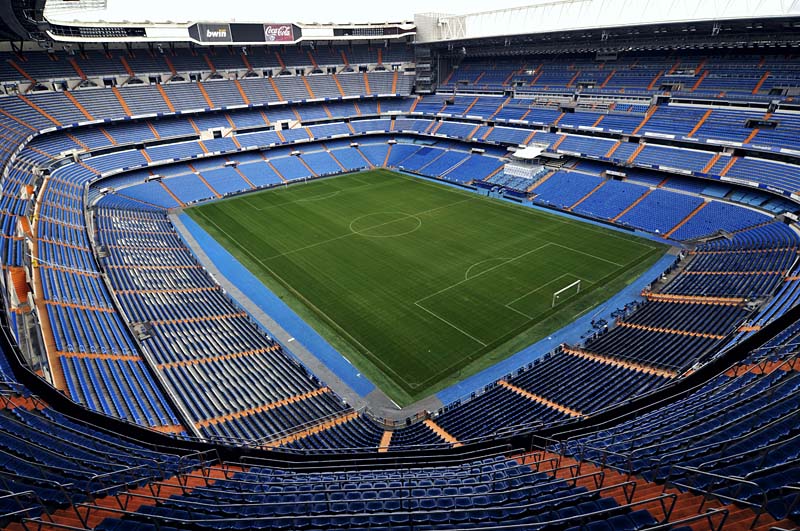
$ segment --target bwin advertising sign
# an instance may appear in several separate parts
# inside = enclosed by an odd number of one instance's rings
[[[229,24],[200,24],[198,25],[200,40],[204,42],[232,42],[231,30]]]

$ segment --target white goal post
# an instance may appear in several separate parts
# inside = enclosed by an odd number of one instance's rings
[[[574,294],[580,293],[581,285],[582,281],[579,279],[574,282],[563,288],[558,290],[553,294],[552,307],[555,307],[561,299],[562,294],[571,290],[574,288],[575,289]]]

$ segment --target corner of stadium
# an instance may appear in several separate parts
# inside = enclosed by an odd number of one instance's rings
[[[310,23],[263,8],[243,19],[219,6],[212,21],[198,11],[185,22],[160,21],[119,0],[8,0],[0,3],[0,210],[3,306],[0,321],[0,530],[295,530],[788,531],[800,528],[800,67],[800,4],[778,0],[693,1],[563,0],[461,14],[408,12],[404,21]]]

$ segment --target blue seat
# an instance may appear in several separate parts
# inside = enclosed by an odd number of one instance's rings
[[[618,515],[612,517],[607,520],[607,522],[610,527],[612,531],[637,531],[637,527],[635,523],[626,515]]]
[[[645,510],[637,510],[627,515],[634,524],[637,531],[644,528],[655,525],[659,522],[655,519],[649,511]]]

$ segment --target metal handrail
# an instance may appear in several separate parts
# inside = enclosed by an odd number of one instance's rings
[[[27,484],[42,485],[49,486],[59,491],[64,497],[68,505],[74,509],[79,519],[85,524],[81,515],[77,510],[70,492],[73,485],[72,483],[65,484],[45,478],[39,477],[32,477],[4,471],[0,469],[0,479],[6,487],[8,487],[7,476],[14,480],[28,480]],[[41,503],[42,508],[49,517],[51,515],[47,504],[45,504],[37,494],[37,498]],[[6,488],[10,492],[12,489]]]
[[[214,463],[221,464],[222,462],[217,447],[205,450],[199,450],[195,452],[181,456],[178,461],[177,466],[178,467],[177,474],[180,475],[187,473],[198,467],[187,461],[195,460],[199,461],[199,465],[204,472],[210,464]],[[212,456],[206,460],[203,456]]]
[[[23,518],[20,523],[26,531],[31,531],[27,524],[35,524],[34,530],[40,531],[43,529],[62,529],[68,531],[86,531],[86,526],[78,527],[62,523],[55,522],[51,520],[46,521],[40,517],[35,518]]]
[[[484,459],[498,457],[504,457],[515,450],[508,444],[503,444],[492,447],[473,450],[458,454],[447,453],[441,454],[422,454],[417,452],[409,455],[400,455],[389,453],[373,455],[374,453],[364,457],[356,457],[343,455],[341,460],[332,461],[328,460],[306,461],[299,463],[288,461],[282,461],[286,466],[296,469],[299,464],[307,468],[343,469],[350,470],[365,468],[375,468],[384,463],[389,463],[393,466],[406,466],[410,467],[430,465],[431,459],[450,462],[454,464],[468,464],[473,459]],[[229,464],[247,466],[267,466],[275,468],[275,461],[281,461],[279,456],[270,455],[269,457],[249,456],[242,456],[242,462],[229,462]]]
[[[112,485],[106,486],[103,480],[109,478],[122,475],[126,475],[138,471],[150,470],[147,465],[140,465],[112,471],[101,474],[95,474],[88,479],[86,489],[88,495],[95,497],[99,495],[104,495],[115,490],[134,484],[138,484],[142,481],[152,481],[156,478],[152,473],[141,475],[132,476],[120,483],[113,483]],[[90,488],[94,482],[99,482],[100,487],[96,489]]]
[[[725,523],[729,515],[729,509],[714,508],[716,509],[711,509],[704,513],[689,517],[661,524],[647,528],[647,531],[667,531],[688,525],[699,521],[706,520],[709,526],[709,531],[722,531]],[[718,523],[714,525],[713,517],[720,514],[722,517]]]
[[[796,413],[790,412],[783,416],[762,426],[758,427],[752,431],[736,437],[728,439],[724,441],[715,443],[710,443],[689,448],[684,448],[678,451],[671,452],[660,456],[656,462],[655,467],[659,468],[666,464],[673,466],[671,463],[665,463],[665,459],[669,457],[676,456],[692,451],[704,450],[711,448],[718,448],[721,450],[730,445],[750,438],[754,433],[758,433],[768,429],[773,425],[783,421],[788,418],[793,418]],[[687,437],[678,440],[683,441],[690,439]],[[645,458],[653,462],[654,458]]]
[[[487,493],[479,493],[462,496],[468,498],[477,498],[494,494],[512,495],[519,494],[528,498],[527,506],[532,507],[554,502],[570,500],[586,494],[570,494],[542,502],[534,501],[539,488],[563,484],[563,479],[544,483],[528,485],[524,487],[504,490],[494,490]],[[249,507],[274,508],[285,506],[285,502],[237,503],[218,503],[183,499],[179,501],[183,508],[207,508],[211,510],[223,508],[236,510]],[[597,490],[591,492],[621,488],[626,499],[630,504],[636,485],[632,482],[603,487],[598,485],[603,482],[603,472],[597,472],[583,476],[577,476],[568,480],[574,488],[581,479],[593,479]],[[294,506],[298,507],[326,504],[330,510],[330,505],[344,500],[330,500],[330,494],[354,492],[354,489],[341,489],[323,492],[327,495],[324,502],[315,500],[299,501],[294,502]],[[403,503],[419,499],[411,493],[417,487],[407,486],[393,490],[402,492],[400,496],[395,495],[390,499]],[[158,495],[149,495],[137,493],[126,494],[127,500],[134,499],[147,500],[154,504],[161,503],[165,499]],[[453,495],[442,494],[438,495],[426,495],[425,499],[439,500],[452,499]],[[386,488],[366,488],[355,491],[361,493],[386,491]],[[298,491],[291,494],[300,495],[308,493],[320,494],[320,491]],[[501,479],[493,482],[509,481],[515,478]],[[600,475],[600,482],[596,479]]]
[[[0,513],[0,521],[7,519],[10,519],[16,516],[32,512],[46,510],[46,506],[37,493],[32,490],[25,490],[27,491],[15,492],[8,492],[10,494],[0,495],[0,501],[2,500],[13,499],[19,507],[19,509],[2,513]],[[26,507],[20,499],[26,497],[35,500],[36,505],[28,507]]]
[[[605,468],[610,468],[626,474],[630,476],[634,473],[633,466],[633,456],[629,454],[625,454],[609,450],[592,447],[588,445],[582,445],[580,451],[579,461],[584,462],[582,461],[590,462]],[[621,467],[609,463],[609,456],[617,456],[623,459],[626,464],[624,468],[619,468]],[[599,462],[585,456],[586,450],[593,450],[599,452],[602,458]]]
[[[788,485],[781,487],[782,492],[788,491],[791,493],[795,494],[794,498],[787,508],[787,514],[791,514],[794,509],[800,506],[800,486]]]
[[[763,454],[763,458],[767,456],[771,448],[783,445],[792,442],[800,445],[800,434],[799,434],[785,440],[780,440],[769,445],[736,454],[729,455],[701,463],[701,467],[712,466],[719,462],[734,458],[749,456],[753,454]],[[782,467],[789,463],[795,463],[800,464],[800,458],[768,468],[775,468]],[[749,476],[763,471],[765,469],[758,469],[746,475]],[[778,419],[778,421],[784,420],[791,415],[787,415]]]
[[[632,491],[626,499],[627,503],[613,508],[613,512],[661,501],[666,509],[662,523],[667,522],[671,516],[677,501],[677,494],[663,494],[646,500],[632,501]],[[245,518],[249,522],[268,522],[285,521],[294,522],[301,520],[326,517],[334,520],[354,517],[358,514],[343,514],[326,514],[282,516],[262,516]],[[178,524],[184,526],[195,524],[214,523],[218,524],[227,520],[234,520],[241,521],[242,517],[186,520],[168,516],[155,516],[147,515],[150,520],[166,523]],[[537,525],[566,524],[596,516],[608,514],[611,510],[605,510],[591,513],[573,516],[540,523]],[[78,505],[85,510],[87,516],[96,509],[125,516],[129,515],[134,516],[138,513],[113,508],[101,507],[90,504],[83,503]],[[529,510],[533,508],[545,508],[553,500],[546,500],[534,503],[519,505],[504,505],[503,509],[514,509]],[[507,526],[481,527],[481,529],[527,529],[531,524],[512,524]],[[381,512],[369,514],[390,516],[399,514],[406,515],[410,521],[417,512],[401,511]],[[562,501],[579,499],[586,493],[580,493],[558,498]],[[485,511],[484,507],[460,510],[465,513],[477,513]],[[599,489],[593,492],[597,493],[617,488],[629,483],[625,483]],[[438,513],[450,514],[451,510],[440,510],[427,510],[425,514]],[[636,484],[630,481],[631,486]]]
[[[742,505],[754,507],[756,515],[752,525],[753,527],[761,516],[765,511],[769,500],[766,492],[759,484],[739,477],[727,476],[697,469],[698,468],[674,465],[671,468],[667,479],[664,485],[672,485],[697,492],[702,492],[704,495],[700,508],[702,510],[708,497],[712,497]],[[693,475],[696,476],[702,475],[721,480],[726,482],[739,484],[740,488],[745,485],[749,486],[759,493],[762,500],[760,504],[755,503],[743,498],[737,498],[733,496],[725,495],[699,487],[693,484],[680,481],[673,480],[673,470],[678,470],[687,472],[687,479]]]
[[[625,474],[629,477],[633,475],[632,460],[629,455],[611,451],[606,449],[596,448],[586,445],[581,445],[579,455],[572,454],[578,463],[579,470],[584,462],[588,462],[604,468],[609,468]],[[559,460],[567,455],[568,445],[568,441],[560,440],[535,434],[532,438],[532,447],[534,440],[546,441],[542,447],[547,451],[548,443],[558,448]],[[617,466],[609,464],[607,458],[608,455],[616,455],[623,458],[627,463],[627,467],[623,469]],[[591,449],[601,453],[603,457],[599,462],[594,459],[587,458],[585,455],[585,449]]]
[[[632,461],[636,456],[636,454],[646,450],[653,450],[657,451],[661,447],[661,443],[641,447],[633,449],[629,454],[616,452],[610,450],[594,447],[581,442],[581,438],[571,438],[566,440],[565,444],[569,446],[571,441],[580,447],[585,448],[592,449],[599,452],[604,452],[610,455],[616,455],[627,458]],[[756,396],[743,399],[739,399],[734,403],[724,408],[728,410],[735,407],[739,404],[752,401]],[[694,437],[688,436],[671,440],[672,443],[688,442]],[[757,380],[745,387],[737,390],[737,395],[746,388],[756,384]],[[785,360],[783,364],[789,363],[800,354],[800,352],[789,359]],[[725,384],[729,385],[739,377],[735,377]],[[696,387],[699,388],[707,385],[707,382]],[[681,452],[673,452],[665,455],[673,455]],[[695,411],[695,418],[699,410],[699,409]],[[659,462],[666,456],[661,456]],[[775,389],[770,389],[771,393]],[[758,397],[764,393],[759,393]],[[627,443],[632,441],[624,441]]]
[[[76,444],[60,437],[56,437],[52,434],[43,431],[36,427],[30,426],[16,419],[8,419],[9,421],[35,433],[40,433],[49,437],[54,437],[77,448],[83,449],[89,452],[96,453],[97,449],[88,447],[81,444]],[[36,466],[41,470],[55,468],[60,471],[69,470],[67,471],[79,474],[85,471],[77,469],[64,469],[41,463],[33,463],[24,459],[24,461]],[[10,433],[6,433],[7,436],[27,444],[35,444],[22,437]],[[62,454],[51,449],[37,444],[37,446],[48,452],[58,456],[66,457]],[[88,460],[82,459],[81,462],[86,462],[96,464],[106,464],[101,460]],[[160,463],[153,459],[141,458],[148,461],[152,461],[155,467],[160,470]],[[116,472],[112,471],[107,473],[100,474],[92,477],[99,477],[111,475]],[[113,455],[121,457],[130,457],[126,455],[113,453]],[[129,467],[118,469],[120,473],[126,471]],[[136,468],[144,467],[148,465],[139,465]]]
[[[603,487],[605,476],[602,470],[582,475],[574,474],[567,479],[557,478],[502,491],[491,491],[510,493],[538,489],[542,487],[560,485],[566,482],[576,486],[579,480],[592,480],[597,488]],[[275,485],[285,486],[290,485],[308,485],[308,481],[300,482],[267,482],[232,480],[226,484],[226,489],[205,488],[204,492],[213,493],[217,492],[229,495],[233,492],[247,495],[258,494],[251,490],[239,490],[238,486],[250,485],[264,487]],[[323,493],[327,495],[340,492],[351,492],[352,490],[341,485],[350,482],[346,479],[328,481],[324,491],[309,489],[291,491],[295,494],[311,493],[316,494]],[[494,478],[479,484],[492,486],[506,482],[515,481],[540,475],[541,471],[518,475],[502,478]],[[385,487],[358,488],[358,492],[386,491]],[[490,473],[478,473],[461,477],[465,479],[472,478],[478,478],[484,475],[494,475],[494,471]],[[131,497],[143,497],[157,500],[161,498],[156,495],[152,497],[140,494],[130,494]],[[556,473],[560,470],[576,468],[573,466],[549,470],[548,472]],[[410,491],[418,487],[412,486],[399,488],[394,490],[407,490]],[[226,504],[226,506],[243,506],[252,504]],[[160,483],[154,483],[156,490],[160,487]],[[336,488],[328,488],[333,484],[337,484]],[[200,502],[190,502],[202,505],[207,505]],[[188,492],[184,484],[183,491]],[[257,505],[271,505],[265,503]],[[122,496],[128,493],[121,493]],[[238,487],[233,489],[229,487]]]

